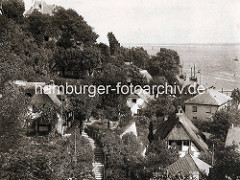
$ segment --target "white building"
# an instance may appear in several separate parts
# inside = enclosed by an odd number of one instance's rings
[[[50,5],[46,4],[44,0],[34,0],[33,3],[33,4],[29,10],[24,14],[27,16],[28,16],[33,13],[34,9],[35,10],[43,14],[47,14],[51,16],[52,16],[55,10],[56,10],[56,6],[54,5]]]
[[[127,106],[131,108],[130,109],[132,114],[132,116],[139,114],[142,108],[145,108],[148,103],[153,100],[154,100],[154,96],[149,93],[146,91],[140,89],[134,94],[130,94],[127,99]]]

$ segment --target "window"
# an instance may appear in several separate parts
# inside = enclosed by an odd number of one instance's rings
[[[183,150],[182,149],[182,141],[170,140],[169,140],[168,144],[169,142],[169,147],[170,147],[179,151]]]
[[[192,112],[197,112],[197,106],[192,106]]]
[[[135,103],[138,101],[136,99],[132,99],[132,102]]]
[[[137,112],[138,115],[141,115],[142,111],[141,109],[138,109]]]
[[[185,146],[189,146],[189,141],[183,141],[183,145]]]
[[[193,120],[197,120],[197,117],[193,117]]]
[[[211,113],[211,107],[206,107],[206,113]]]

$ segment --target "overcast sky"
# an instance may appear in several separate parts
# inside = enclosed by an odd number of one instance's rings
[[[120,43],[127,44],[155,43],[159,44],[184,43],[240,43],[240,0],[53,0],[55,1],[45,0],[47,4],[54,4],[62,6],[65,8],[72,8],[82,15],[89,25],[93,27],[96,33],[100,35],[98,41],[106,43],[107,41],[107,33],[111,31],[115,34]],[[25,2],[26,9],[29,9],[32,4],[32,0],[24,0]]]

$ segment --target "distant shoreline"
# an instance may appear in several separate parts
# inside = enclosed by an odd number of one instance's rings
[[[170,46],[240,46],[240,43],[189,43],[173,44],[161,44],[151,43],[147,44],[149,43],[137,44],[127,44],[123,43],[121,44],[125,47],[139,47],[154,46],[156,47],[167,46],[165,47]]]

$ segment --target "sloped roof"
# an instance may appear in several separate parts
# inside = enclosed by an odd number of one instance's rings
[[[197,172],[201,173],[202,172],[206,172],[204,173],[209,174],[209,169],[211,166],[199,159],[189,154],[186,154],[185,156],[179,159],[175,162],[166,168],[168,169],[170,173],[175,174],[179,172],[181,172],[186,176],[190,174],[190,173]]]
[[[240,127],[233,127],[229,128],[225,144],[225,146],[229,146],[236,145],[240,150]]]
[[[131,94],[127,97],[132,99],[136,99],[140,98],[138,95],[134,94]]]
[[[226,103],[232,99],[232,98],[226,95],[221,93],[216,90],[211,88],[212,89],[207,89],[203,94],[199,94],[192,98],[186,101],[185,100],[185,104],[198,104],[209,105],[213,105],[220,106]]]
[[[148,103],[153,100],[154,100],[154,96],[152,95],[148,92],[142,89],[138,89],[137,91],[136,89],[136,93],[144,102]]]
[[[131,120],[123,126],[120,130],[120,134],[121,138],[125,133],[126,135],[126,132],[131,126],[135,124],[135,128],[134,131],[136,131],[136,132],[133,133],[137,133],[137,132],[136,122],[135,118],[134,118]]]
[[[56,7],[55,5],[50,5],[46,4],[43,0],[38,0],[40,1],[35,1],[33,5],[33,6],[24,14],[28,16],[28,15],[32,14],[34,10],[37,10],[43,14],[53,15],[53,13]]]
[[[206,151],[208,150],[208,146],[207,145],[202,138],[203,136],[202,132],[191,122],[184,113],[179,113],[175,116],[171,116],[167,121],[165,121],[161,124],[159,126],[155,135],[157,137],[161,138],[162,140],[166,139],[168,135],[176,125],[180,124],[191,139],[194,144],[200,149],[198,150]],[[179,140],[182,140],[181,134],[178,134]]]
[[[62,103],[57,96],[58,95],[63,95],[63,93],[59,92],[59,90],[57,86],[51,85],[48,85],[44,86],[43,90],[46,91],[50,91],[52,92],[47,94],[54,103],[59,107],[63,104]]]
[[[141,75],[142,74],[143,77],[147,79],[148,82],[150,82],[153,78],[149,73],[147,70],[140,69],[139,71]]]
[[[35,87],[37,87],[41,86],[42,87],[46,85],[46,83],[44,82],[31,82],[19,80],[16,80],[12,82],[14,83],[14,84],[22,87],[26,89],[35,89]]]
[[[47,102],[51,102],[58,108],[60,108],[63,104],[63,103],[58,97],[58,95],[65,95],[61,92],[59,92],[59,88],[57,86],[53,85],[47,85],[42,88],[43,92],[35,94],[33,96],[30,102],[30,104],[34,105],[38,105],[45,104]],[[67,102],[68,101],[65,101],[65,106]]]

